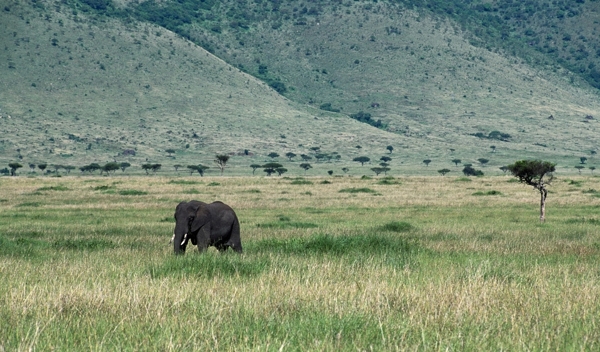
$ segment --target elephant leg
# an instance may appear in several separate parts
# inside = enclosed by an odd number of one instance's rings
[[[196,239],[198,250],[200,253],[204,252],[208,248],[210,241],[210,229],[209,225],[206,225],[200,229],[197,235]]]

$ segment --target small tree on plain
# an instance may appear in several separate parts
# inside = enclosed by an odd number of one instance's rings
[[[427,167],[431,162],[433,160],[428,159],[424,159],[426,160],[423,160],[423,162]]]
[[[448,173],[452,171],[446,168],[445,168],[443,169],[438,170],[438,174],[439,173],[443,176]]]
[[[40,163],[42,164],[38,164],[38,167],[42,172],[43,173],[47,167],[47,163]]]
[[[156,173],[159,169],[160,171],[160,169],[162,165],[160,164],[152,164],[151,167],[151,171],[152,169],[153,173]]]
[[[506,166],[501,166],[499,169],[505,173],[508,171],[508,167]]]
[[[70,170],[71,171],[75,169],[75,167],[71,165],[67,165],[62,167],[66,170],[67,174],[70,174]]]
[[[390,155],[392,153],[394,148],[392,147],[394,146],[389,145],[385,148],[389,151]]]
[[[271,163],[266,163],[266,164],[262,166],[267,174],[267,176],[272,176],[270,175],[276,172],[276,169],[284,167],[280,164],[275,162],[269,162]]]
[[[289,152],[284,155],[289,159],[287,160],[292,161],[293,158],[297,156],[296,154],[292,152]]]
[[[313,158],[310,156],[305,154],[301,154],[301,158],[305,161],[311,160]]]
[[[11,162],[13,163],[9,163],[8,165],[10,169],[11,176],[16,176],[16,170],[23,167],[20,163],[16,162]]]
[[[384,163],[388,163],[393,159],[387,156],[383,156],[379,159]]]
[[[591,166],[589,168],[592,174],[593,174],[593,173],[596,168],[597,167]]]
[[[587,160],[587,157],[583,157],[585,156],[581,157],[580,158],[580,162],[581,164],[585,164]]]
[[[459,166],[457,165],[460,164],[462,162],[461,159],[453,159],[452,162],[455,163],[455,166]]]
[[[288,171],[286,168],[282,167],[279,167],[275,169],[275,172],[277,172],[279,176],[280,176]]]
[[[223,155],[216,155],[214,161],[218,166],[221,172],[221,175],[223,175],[223,172],[226,165],[229,159],[229,156],[227,155],[221,154]]]
[[[370,161],[370,158],[365,156],[361,156],[353,159],[353,161],[361,163],[361,166],[365,165],[363,164]]]
[[[123,171],[121,172],[125,172],[125,168],[126,169],[131,166],[131,164],[127,162],[122,162],[121,164],[120,162],[120,166],[119,164],[121,170]]]
[[[148,175],[150,170],[152,170],[152,164],[146,163],[141,166],[142,168],[146,173]]]
[[[478,158],[480,159],[477,159],[480,163],[483,167],[484,166],[490,161],[488,159],[482,158]]]
[[[342,171],[344,172],[345,175],[349,170],[349,168],[345,167],[343,169],[342,167]]]
[[[102,171],[107,173],[109,176],[112,171],[114,175],[114,171],[118,170],[120,167],[120,165],[118,163],[114,162],[109,162],[102,167]]]
[[[34,172],[36,167],[37,166],[33,163],[30,163],[29,165],[31,172]]]
[[[495,153],[496,151],[496,146],[495,145],[491,145],[490,148],[492,149],[492,153]]]
[[[304,168],[305,174],[308,169],[312,168],[312,166],[308,163],[303,163],[299,165],[303,170]]]
[[[580,174],[581,172],[581,170],[585,168],[584,166],[580,165],[575,165],[577,166],[573,167],[577,169]]]
[[[540,202],[540,221],[545,222],[545,206],[547,195],[546,185],[550,184],[553,178],[552,174],[555,170],[556,164],[550,162],[538,160],[521,160],[507,166],[512,175],[518,178],[520,182],[532,186],[540,192],[541,199]],[[543,177],[549,176],[547,180]]]
[[[168,153],[168,157],[171,157],[174,152],[175,154],[176,150],[174,149],[171,148],[164,150]]]
[[[252,164],[249,166],[253,169],[252,171],[254,176],[255,172],[256,169],[261,167],[261,165],[257,164]]]
[[[272,152],[267,155],[267,156],[271,158],[272,159],[278,158],[280,155],[278,153]]]
[[[333,174],[333,170],[328,170],[327,172],[331,177]]]
[[[183,166],[179,164],[177,164],[173,165],[173,166],[176,172],[178,172],[178,169]]]

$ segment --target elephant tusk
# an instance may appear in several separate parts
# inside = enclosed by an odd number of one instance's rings
[[[170,243],[172,243],[173,242],[175,238],[175,234],[173,234],[173,236],[169,242]]]
[[[184,237],[181,243],[181,245],[185,245],[187,242],[188,238],[188,234],[186,234],[188,233],[184,234]]]

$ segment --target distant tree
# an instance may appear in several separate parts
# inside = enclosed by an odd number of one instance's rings
[[[452,162],[455,163],[455,166],[459,166],[457,165],[460,164],[462,162],[461,159],[453,159]]]
[[[92,173],[96,171],[101,169],[101,166],[97,163],[92,163],[87,166],[89,172]]]
[[[480,163],[483,167],[484,166],[489,162],[489,160],[484,158],[478,158],[480,159],[477,159]]]
[[[71,171],[75,169],[75,167],[71,165],[67,165],[62,167],[66,170],[67,174],[70,174],[70,170]]]
[[[223,175],[223,172],[226,165],[229,159],[229,156],[227,155],[222,154],[220,155],[216,155],[214,161],[218,166],[221,172],[221,175]]]
[[[424,162],[427,167],[429,164],[430,164],[432,160],[428,159],[424,159],[426,160],[423,160],[423,164]]]
[[[162,165],[160,164],[153,164],[152,163],[151,168],[153,172],[154,173],[155,173],[160,169]]]
[[[584,166],[580,165],[575,165],[577,166],[573,167],[577,169],[580,174],[581,172],[581,170],[585,168]]]
[[[121,164],[119,165],[123,173],[124,172],[126,171],[124,170],[131,166],[131,164],[127,162],[121,162],[123,163],[119,163]]]
[[[312,166],[308,163],[303,163],[299,165],[303,170],[304,168],[305,174],[308,169],[312,168]]]
[[[380,167],[373,167],[375,168],[371,168],[371,172],[372,170],[377,176],[381,173],[384,172],[384,168]]]
[[[590,166],[589,169],[590,169],[592,174],[593,174],[593,171],[597,168],[593,166]]]
[[[301,158],[305,161],[311,160],[313,158],[310,156],[305,154],[301,154]]]
[[[275,162],[270,162],[268,163],[267,163],[262,166],[264,170],[263,171],[267,173],[267,176],[271,176],[271,174],[275,173],[277,168],[281,168],[284,167],[280,164]]]
[[[389,166],[389,164],[384,162],[380,163],[379,162],[379,166],[384,167],[384,168]]]
[[[190,172],[190,176],[196,171],[197,171],[198,166],[196,165],[187,165],[186,167],[189,171]]]
[[[327,172],[331,177],[333,174],[333,170],[328,170]]]
[[[42,174],[47,167],[47,164],[45,163],[40,163],[42,164],[38,164],[38,168],[42,171]]]
[[[350,170],[346,167],[345,167],[343,168],[342,169],[342,170],[344,173],[345,174]]]
[[[289,152],[284,155],[289,159],[287,160],[292,161],[293,158],[297,156],[296,154],[292,152]]]
[[[501,166],[499,169],[505,173],[508,171],[508,167],[506,166]]]
[[[393,159],[387,156],[382,156],[380,159],[382,162],[387,163]]]
[[[317,152],[320,150],[320,146],[314,146],[316,147],[312,147],[309,149],[316,153]]]
[[[29,163],[30,170],[32,170],[29,172],[34,172],[36,167],[37,166],[33,163]]]
[[[177,164],[173,165],[173,166],[176,172],[178,172],[178,168],[182,167],[182,165],[178,164]]]
[[[597,151],[595,150],[591,150],[590,153],[592,155],[596,155],[597,153]]]
[[[204,175],[205,171],[209,169],[211,167],[200,164],[198,164],[195,169],[200,175],[202,178]]]
[[[174,149],[170,148],[165,150],[168,154],[169,157],[171,157],[174,152],[175,154],[176,150]]]
[[[275,173],[276,171],[280,177],[283,173],[284,173],[288,171],[286,168],[282,167],[279,167],[275,169]]]
[[[17,162],[11,162],[13,163],[9,163],[8,165],[10,169],[11,176],[16,176],[16,170],[23,167],[24,166]]]
[[[496,151],[496,146],[495,145],[491,145],[490,148],[492,149],[492,153],[495,153]]]
[[[354,162],[358,162],[361,163],[361,166],[365,165],[363,164],[370,161],[370,158],[365,156],[361,156],[353,159]]]
[[[581,164],[585,164],[587,160],[587,157],[580,157],[580,162]]]
[[[438,174],[439,173],[443,176],[448,173],[452,171],[446,168],[445,168],[443,169],[438,170]]]
[[[389,145],[385,148],[389,151],[390,155],[392,153],[394,148],[392,147],[394,146]]]
[[[318,163],[319,162],[323,160],[328,158],[328,154],[323,153],[319,153],[315,155],[315,160],[316,158]]]
[[[256,169],[261,167],[261,165],[257,164],[252,164],[249,166],[254,170],[252,171],[254,176],[255,172]]]
[[[59,164],[53,164],[52,167],[55,171],[55,173],[59,173],[58,172],[59,169],[63,168],[63,166]]]
[[[484,174],[481,170],[477,170],[473,168],[470,164],[466,164],[469,166],[465,166],[462,171],[465,176],[483,176]]]
[[[272,152],[267,155],[267,156],[271,158],[272,159],[278,158],[280,155],[278,153]]]
[[[146,163],[141,166],[142,168],[146,173],[148,175],[150,170],[152,170],[152,164]]]
[[[104,172],[106,172],[108,176],[111,172],[117,171],[116,170],[120,169],[120,165],[118,163],[114,162],[109,162],[103,166],[101,170]]]
[[[532,186],[539,191],[541,196],[540,207],[540,221],[545,222],[545,205],[547,193],[546,185],[550,184],[553,178],[552,174],[555,170],[556,164],[550,162],[538,160],[521,160],[507,166],[512,175],[518,178],[520,182]],[[543,179],[546,175],[550,176],[548,180]]]

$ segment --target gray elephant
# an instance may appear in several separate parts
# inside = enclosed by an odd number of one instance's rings
[[[189,202],[182,202],[178,204],[174,215],[176,222],[174,233],[171,240],[174,244],[174,252],[177,254],[183,254],[190,239],[193,245],[197,245],[199,252],[202,252],[210,246],[214,246],[221,252],[225,251],[230,247],[238,253],[242,253],[239,221],[233,209],[227,205],[219,201],[208,204],[203,202],[193,200]]]

